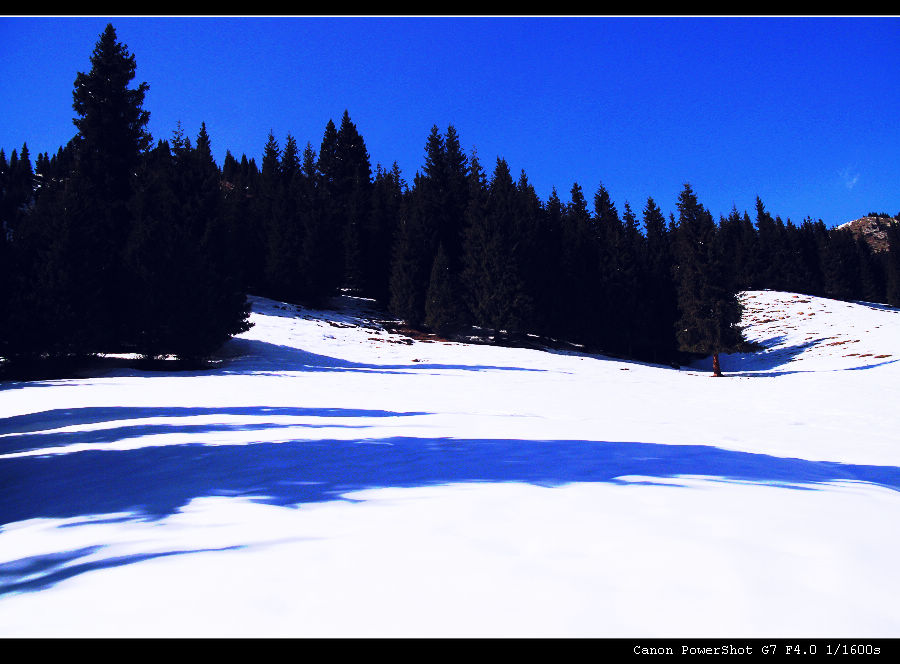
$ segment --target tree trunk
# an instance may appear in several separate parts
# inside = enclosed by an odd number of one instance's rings
[[[719,358],[719,354],[714,352],[713,357],[713,369],[714,377],[721,377],[722,375]]]

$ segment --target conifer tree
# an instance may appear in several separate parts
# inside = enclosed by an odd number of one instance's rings
[[[742,309],[732,282],[728,277],[721,250],[717,243],[716,225],[711,215],[698,201],[690,185],[686,183],[678,199],[679,216],[676,231],[676,276],[680,317],[677,323],[677,336],[681,350],[694,353],[712,354],[713,358],[713,371],[715,376],[722,376],[718,354],[737,351],[744,340],[739,326]]]
[[[451,235],[452,226],[446,204],[448,166],[447,161],[445,141],[437,126],[433,125],[426,140],[423,170],[414,192],[418,198],[422,211],[422,234],[425,241],[424,251],[428,254],[423,258],[429,265],[433,262],[439,245],[443,244],[446,250],[450,246],[450,256],[455,260]]]
[[[443,205],[446,212],[446,224],[441,235],[441,240],[445,245],[451,270],[457,273],[462,269],[462,247],[465,228],[465,214],[468,203],[468,158],[462,148],[456,128],[452,124],[447,127],[444,138],[444,184]]]
[[[268,211],[268,225],[266,259],[266,276],[267,292],[277,299],[295,301],[301,298],[304,290],[301,262],[303,238],[301,216],[299,206],[302,172],[296,140],[288,134],[281,158],[272,165]]]
[[[615,282],[619,291],[617,299],[617,312],[620,320],[616,348],[628,356],[646,356],[649,343],[646,339],[651,322],[650,315],[646,308],[645,252],[644,239],[639,230],[636,216],[626,200],[622,217],[622,228],[616,264],[616,275]]]
[[[828,297],[841,300],[850,300],[855,298],[860,290],[859,255],[855,239],[850,228],[834,228],[828,233],[822,247],[822,267],[824,286],[824,294]]]
[[[166,355],[173,351],[174,340],[179,333],[179,320],[188,304],[181,299],[192,284],[186,283],[185,262],[191,258],[185,253],[196,247],[196,238],[192,238],[186,233],[179,190],[175,158],[167,142],[161,140],[156,147],[145,155],[133,203],[134,221],[124,256],[132,296],[128,302],[131,340],[138,352],[150,357]],[[184,157],[184,142],[176,132],[173,142]]]
[[[516,184],[516,209],[512,230],[524,292],[528,298],[529,304],[523,313],[523,328],[530,331],[536,331],[545,327],[544,312],[537,309],[543,282],[547,278],[544,265],[549,247],[540,242],[546,238],[543,236],[545,211],[536,192],[529,180],[523,168]]]
[[[536,255],[534,292],[536,316],[535,320],[536,330],[541,334],[553,336],[560,333],[560,322],[564,315],[562,272],[562,239],[563,205],[554,186],[539,217],[534,244]]]
[[[431,240],[427,232],[421,185],[422,177],[418,172],[414,179],[413,188],[407,195],[396,234],[391,265],[390,296],[390,309],[392,313],[412,327],[416,328],[422,325],[425,319],[425,304],[430,273],[427,261],[431,254],[427,249]]]
[[[647,288],[644,296],[647,309],[652,317],[649,324],[650,338],[649,342],[650,348],[649,359],[656,361],[673,361],[677,350],[675,331],[678,312],[676,292],[673,276],[674,260],[670,234],[667,228],[664,215],[652,197],[648,197],[643,213],[643,219],[646,237],[646,270]]]
[[[337,253],[336,246],[336,239],[330,225],[331,218],[327,213],[329,203],[317,165],[317,155],[309,142],[303,152],[301,166],[302,176],[298,193],[298,211],[302,228],[301,237],[302,242],[299,259],[299,271],[301,275],[297,283],[303,290],[299,297],[301,302],[318,306],[337,288],[339,275],[334,264]]]
[[[565,207],[561,231],[562,280],[563,286],[561,294],[564,313],[560,336],[588,345],[595,344],[598,336],[597,327],[599,318],[596,305],[598,294],[595,286],[598,282],[598,266],[597,262],[598,240],[581,186],[575,181],[570,191],[570,201]]]
[[[350,119],[349,112],[345,110],[337,133],[335,151],[338,167],[336,171],[336,201],[342,226],[344,272],[342,281],[348,287],[367,294],[371,291],[365,281],[366,265],[369,259],[370,247],[374,240],[366,234],[371,229],[368,218],[371,202],[371,168],[369,155],[365,143],[356,126]]]
[[[495,338],[503,331],[507,333],[518,333],[525,330],[531,314],[532,301],[526,290],[523,274],[522,247],[516,234],[518,208],[517,191],[505,160],[498,158],[482,212],[472,217],[467,236],[465,279],[470,300],[469,305],[475,324],[493,331]]]
[[[128,281],[121,258],[133,223],[129,206],[134,190],[134,177],[144,151],[149,147],[151,138],[146,129],[150,113],[143,108],[144,97],[149,87],[145,82],[129,88],[136,71],[135,57],[117,38],[113,26],[109,23],[98,41],[90,59],[91,70],[76,74],[73,95],[73,108],[78,116],[73,120],[78,132],[73,142],[78,166],[64,191],[64,222],[69,244],[64,253],[75,263],[71,268],[73,300],[70,305],[77,317],[68,333],[68,345],[71,352],[84,353],[115,350],[121,347],[129,324],[120,314],[122,303],[130,296],[125,288]],[[60,266],[45,265],[45,269],[59,273],[67,271]],[[46,256],[50,260],[62,259],[61,253],[52,252]]]
[[[425,307],[425,325],[438,334],[444,336],[458,332],[465,326],[466,318],[464,312],[457,276],[452,272],[446,252],[441,244],[436,255],[430,275]]]
[[[134,350],[148,356],[174,355],[184,359],[200,360],[215,350],[229,337],[248,329],[249,309],[240,275],[233,267],[239,237],[224,210],[219,170],[213,159],[209,135],[203,122],[194,147],[176,135],[177,153],[171,153],[167,143],[161,143],[148,156],[142,169],[134,205],[135,222],[126,253],[127,265],[134,276],[133,284],[135,311]]]
[[[234,244],[230,252],[231,270],[246,292],[251,281],[251,277],[254,273],[253,262],[256,257],[255,250],[258,238],[256,233],[254,196],[258,188],[258,171],[254,160],[250,160],[244,153],[239,162],[227,151],[223,165],[223,216],[234,235]]]
[[[368,227],[366,233],[369,240],[367,259],[364,264],[365,270],[365,282],[370,296],[387,305],[390,300],[390,274],[392,250],[400,219],[404,184],[399,165],[395,161],[390,170],[385,170],[378,163],[373,183]]]
[[[627,291],[628,286],[623,280],[623,266],[628,260],[624,229],[617,210],[606,188],[601,183],[594,197],[594,215],[592,223],[596,237],[596,275],[591,296],[592,304],[597,323],[594,332],[596,342],[606,351],[621,352],[626,342],[622,314],[628,296]]]
[[[316,197],[315,213],[318,217],[315,223],[323,229],[319,251],[322,255],[320,265],[324,272],[321,279],[324,291],[330,293],[337,290],[342,284],[345,273],[344,223],[341,214],[341,169],[338,152],[338,129],[330,118],[326,125],[319,151],[317,156]]]

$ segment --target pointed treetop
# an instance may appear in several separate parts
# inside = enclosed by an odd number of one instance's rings
[[[597,221],[602,224],[607,223],[619,223],[619,218],[618,213],[607,189],[600,183],[594,197],[594,208]]]
[[[214,162],[211,149],[211,142],[206,127],[205,122],[201,122],[201,127],[196,140],[196,147],[195,149],[204,163],[212,163]]]
[[[100,37],[90,59],[92,67],[89,73],[79,72],[76,77],[73,95],[73,108],[79,116],[73,120],[81,136],[91,139],[134,142],[138,150],[148,149],[152,139],[146,129],[150,114],[142,108],[145,95],[150,86],[144,81],[132,90],[128,86],[136,74],[135,56],[129,52],[126,45],[118,42],[115,30],[110,22]],[[110,135],[111,128],[126,132],[127,136]],[[117,126],[110,123],[115,120]]]
[[[281,152],[277,141],[272,130],[270,130],[264,150],[262,165],[262,175],[265,177],[273,177],[279,171]]]
[[[433,125],[426,141],[425,152],[426,150],[425,163],[423,169],[425,178],[435,179],[441,177],[445,164],[445,146],[444,139],[438,129],[437,125]]]
[[[289,133],[288,133],[282,155],[280,167],[283,177],[288,181],[301,171],[301,167],[300,156],[298,150],[296,139]]]
[[[574,182],[570,191],[570,197],[571,201],[569,207],[574,211],[585,214],[587,213],[587,205],[582,188],[577,182]]]

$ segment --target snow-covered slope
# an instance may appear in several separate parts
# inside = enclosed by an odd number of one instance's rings
[[[331,636],[899,636],[900,625],[894,555],[900,540],[893,525],[900,506],[900,386],[900,312],[886,307],[765,291],[745,293],[747,336],[766,347],[759,354],[723,356],[724,379],[712,378],[705,362],[681,370],[596,356],[416,340],[385,331],[365,301],[344,298],[338,311],[311,311],[255,297],[252,329],[224,346],[221,366],[211,371],[152,373],[126,369],[70,380],[0,384],[0,635]]]

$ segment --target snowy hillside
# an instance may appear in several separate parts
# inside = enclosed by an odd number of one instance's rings
[[[155,373],[124,369],[68,380],[0,384],[0,636],[835,636],[900,636],[900,578],[895,572],[900,506],[900,310],[777,292],[746,292],[746,336],[765,345],[760,354],[723,356],[724,379],[710,377],[708,362],[681,369],[576,354],[412,339],[385,331],[364,301],[344,298],[338,311],[313,311],[254,298],[253,329],[225,344],[219,368],[209,371]]]

